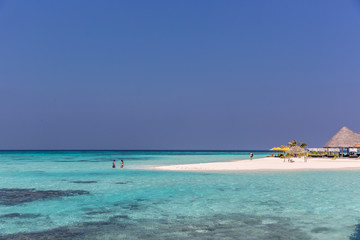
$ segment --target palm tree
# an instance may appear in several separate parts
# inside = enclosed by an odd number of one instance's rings
[[[292,141],[288,142],[288,146],[291,147],[297,146],[297,141],[295,140],[290,140]]]
[[[291,147],[298,146],[302,148],[304,148],[308,145],[306,143],[299,141],[297,142],[296,140],[292,140],[288,143],[288,147]]]
[[[308,147],[307,143],[301,142],[301,144],[299,145],[301,148],[305,148],[307,145]]]

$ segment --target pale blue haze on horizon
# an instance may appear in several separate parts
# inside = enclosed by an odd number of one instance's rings
[[[294,139],[302,140],[313,146],[321,146],[344,125],[360,133],[360,113],[358,109],[360,84],[360,1],[293,1],[78,1],[0,1],[0,149],[236,149],[267,149]]]

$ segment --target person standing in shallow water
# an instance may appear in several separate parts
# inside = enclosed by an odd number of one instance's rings
[[[112,168],[113,168],[117,167],[115,165],[115,160],[113,160],[113,164]]]
[[[251,151],[250,156],[250,160],[254,159],[253,158],[253,153]]]
[[[125,167],[124,166],[124,163],[122,159],[121,161],[121,168]]]

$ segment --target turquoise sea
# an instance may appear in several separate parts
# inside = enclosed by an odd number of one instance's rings
[[[248,159],[249,151],[206,152],[201,151],[11,151],[0,151],[0,239],[288,239],[360,239],[360,170],[344,171],[250,172],[175,172],[147,170],[149,166]],[[255,158],[266,156],[268,152],[254,152]],[[125,167],[120,170],[120,159],[124,159]],[[111,168],[114,158],[117,163],[116,169]]]

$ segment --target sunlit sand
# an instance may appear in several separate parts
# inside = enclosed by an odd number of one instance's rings
[[[262,158],[250,160],[245,160],[224,162],[202,163],[196,164],[174,165],[170,165],[153,167],[152,169],[164,170],[177,171],[281,171],[304,170],[327,170],[360,169],[360,159],[352,159],[342,158],[338,159],[316,158],[308,158],[306,162],[304,158],[292,158],[293,162],[288,162],[287,158],[286,160],[278,158],[271,157],[269,158]]]

